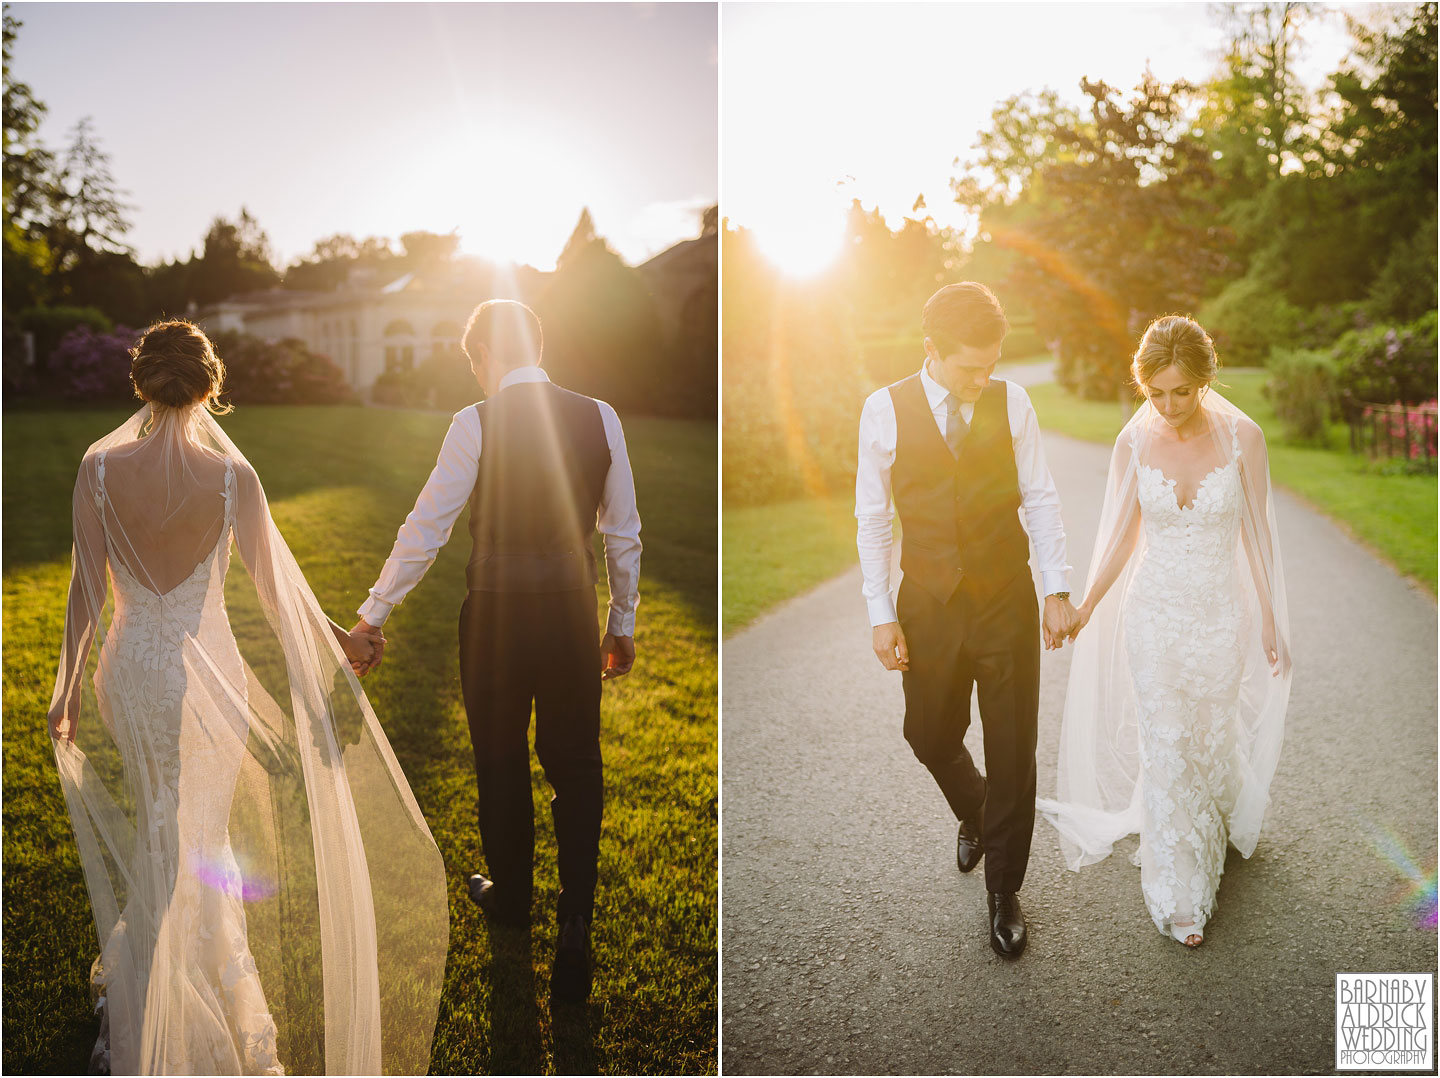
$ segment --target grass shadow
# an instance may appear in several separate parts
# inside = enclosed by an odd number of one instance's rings
[[[493,927],[489,933],[490,955],[486,970],[490,1002],[490,1059],[487,1069],[491,1074],[543,1074],[546,1062],[543,1042],[541,1013],[537,996],[533,948],[530,930]]]

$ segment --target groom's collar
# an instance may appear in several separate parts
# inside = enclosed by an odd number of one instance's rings
[[[928,361],[922,363],[920,374],[921,383],[931,410],[935,411],[939,409],[949,393],[947,389],[935,380],[928,372]]]
[[[525,366],[510,370],[502,377],[497,388],[497,394],[509,386],[515,384],[534,382],[549,382],[548,376],[544,370],[538,366]]]

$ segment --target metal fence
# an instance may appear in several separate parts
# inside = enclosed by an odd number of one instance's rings
[[[1384,405],[1359,402],[1352,412],[1349,426],[1352,451],[1374,457],[1398,458],[1429,471],[1435,471],[1437,466],[1437,407],[1434,401],[1423,404],[1402,404]]]

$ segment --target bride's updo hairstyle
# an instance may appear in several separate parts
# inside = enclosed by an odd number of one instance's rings
[[[153,404],[179,409],[201,402],[212,414],[223,415],[233,410],[233,405],[220,403],[218,399],[223,387],[225,367],[205,333],[193,323],[183,320],[170,320],[156,323],[147,328],[130,352],[132,359],[130,377],[136,396]]]
[[[1131,370],[1137,393],[1144,395],[1144,388],[1155,376],[1172,365],[1177,366],[1188,380],[1207,387],[1216,379],[1219,364],[1213,341],[1203,328],[1192,319],[1178,315],[1167,315],[1153,320],[1147,328],[1132,359]]]

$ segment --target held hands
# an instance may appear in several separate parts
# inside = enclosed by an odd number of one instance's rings
[[[893,671],[908,671],[909,667],[908,647],[903,633],[898,622],[891,622],[875,626],[872,631],[873,650],[884,668]]]
[[[1079,619],[1079,614],[1068,598],[1062,599],[1053,594],[1045,597],[1042,631],[1045,646],[1048,651],[1062,648],[1067,638],[1072,638],[1077,635],[1084,622]]]
[[[609,680],[624,676],[630,671],[635,661],[635,646],[633,636],[617,636],[607,632],[601,642],[601,680]]]
[[[380,627],[371,625],[362,618],[356,625],[341,641],[341,646],[355,673],[361,678],[378,667],[382,662],[384,649],[387,641]]]
[[[1075,615],[1069,635],[1071,641],[1076,640],[1081,630],[1087,626],[1093,615],[1094,609],[1088,599],[1075,609]]]

